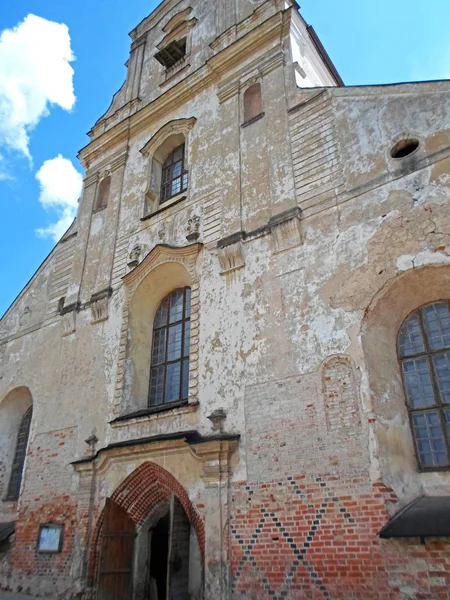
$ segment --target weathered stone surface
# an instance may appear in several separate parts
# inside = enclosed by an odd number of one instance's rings
[[[418,469],[396,352],[397,334],[406,317],[423,304],[450,298],[450,84],[446,82],[342,88],[289,0],[165,1],[134,30],[126,83],[91,131],[89,144],[79,153],[87,174],[77,220],[0,321],[0,522],[17,521],[16,534],[0,550],[0,588],[63,599],[91,597],[97,584],[105,499],[112,498],[133,518],[141,544],[157,511],[166,510],[174,494],[191,520],[193,560],[189,574],[191,598],[212,600],[264,598],[449,599],[449,540],[379,540],[377,533],[393,514],[420,494],[450,495],[449,470],[422,472]],[[173,289],[191,287],[191,347],[187,398],[166,410],[148,405],[154,317],[161,302]],[[5,501],[21,416],[32,403],[33,414],[19,500]],[[187,189],[161,202],[162,165],[169,154],[184,142]],[[65,524],[61,552],[46,555],[36,551],[40,524]],[[186,57],[166,70],[153,56],[178,36],[186,36]],[[260,85],[262,112],[245,123],[245,90]],[[405,137],[418,139],[419,147],[409,158],[393,159],[390,150]],[[227,415],[218,426],[210,416]]]

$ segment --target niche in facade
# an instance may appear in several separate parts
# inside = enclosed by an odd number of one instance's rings
[[[99,211],[103,209],[107,206],[109,198],[111,182],[111,176],[106,176],[108,177],[103,178],[99,185],[94,211]]]
[[[262,100],[261,87],[260,83],[256,83],[248,87],[244,94],[244,124],[251,122],[254,119],[263,115],[262,104]]]

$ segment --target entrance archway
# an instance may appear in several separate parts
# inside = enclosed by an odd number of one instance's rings
[[[117,489],[107,501],[97,524],[91,549],[89,572],[91,581],[95,583],[97,600],[198,600],[202,599],[204,548],[204,526],[200,516],[192,504],[184,488],[166,471],[153,463],[147,462],[134,471]]]

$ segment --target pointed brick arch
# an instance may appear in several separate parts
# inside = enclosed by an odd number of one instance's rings
[[[190,500],[187,493],[181,484],[166,470],[152,462],[145,462],[129,475],[115,491],[111,497],[120,507],[124,508],[136,525],[141,525],[146,519],[160,504],[169,500],[173,493],[181,504],[190,522],[196,533],[203,563],[204,563],[205,541],[204,521]],[[90,585],[95,582],[99,561],[99,553],[104,517],[104,509],[103,509],[93,534],[89,558],[89,566],[88,570]]]

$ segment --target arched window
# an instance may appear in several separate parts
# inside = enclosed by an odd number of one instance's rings
[[[95,211],[101,210],[107,206],[109,198],[111,182],[111,177],[107,176],[100,182],[95,205]]]
[[[149,397],[149,406],[188,400],[189,363],[190,339],[190,300],[191,292],[190,288],[186,287],[174,291],[164,299],[159,308],[154,319]]]
[[[32,407],[30,406],[23,416],[21,420],[17,437],[16,446],[9,483],[7,495],[7,500],[16,500],[19,496],[25,458],[27,449],[29,433],[32,415]]]
[[[260,115],[262,115],[262,105],[261,86],[259,83],[255,83],[246,90],[244,94],[244,122],[246,123],[251,120]]]
[[[160,204],[181,193],[187,190],[188,180],[188,175],[184,165],[185,161],[185,148],[184,144],[174,149],[168,156],[163,164],[161,178],[161,191]]]
[[[450,468],[450,309],[448,301],[439,301],[422,307],[411,314],[404,323],[399,333],[398,342],[398,353],[401,365],[404,388],[419,465],[425,469]]]

